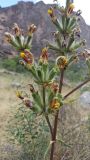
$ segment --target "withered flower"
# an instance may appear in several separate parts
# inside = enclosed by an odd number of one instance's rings
[[[48,48],[44,47],[46,48],[43,48],[40,56],[39,63],[43,64],[47,64],[48,62]]]
[[[50,104],[50,108],[53,109],[59,109],[60,107],[60,103],[57,97],[53,99]]]
[[[26,107],[30,108],[31,110],[33,106],[33,105],[32,101],[28,100],[30,99],[26,97],[23,99],[23,101]]]
[[[5,32],[5,41],[8,41],[6,42],[11,43],[13,39],[13,35],[8,32]]]
[[[34,94],[35,90],[32,84],[29,84],[30,90],[32,94],[33,92]]]
[[[64,56],[60,56],[56,59],[56,63],[60,70],[61,69],[66,68],[66,67],[68,63],[68,59]]]
[[[28,28],[28,34],[31,35],[36,31],[37,27],[33,24],[31,24]]]
[[[59,91],[59,84],[55,82],[54,82],[51,84],[51,88],[53,91],[55,93]]]
[[[20,36],[21,34],[21,29],[19,27],[17,23],[14,23],[13,29],[15,33],[16,36]]]

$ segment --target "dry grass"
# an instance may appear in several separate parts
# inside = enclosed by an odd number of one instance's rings
[[[4,160],[4,159],[8,160],[8,155],[10,160],[13,159],[13,153],[15,158],[17,156],[16,151],[17,153],[19,149],[19,145],[17,150],[17,143],[16,145],[9,142],[8,143],[8,138],[7,125],[8,121],[12,115],[11,116],[12,111],[11,113],[12,108],[14,108],[19,102],[20,104],[20,102],[17,97],[16,98],[15,92],[17,88],[17,87],[13,85],[16,84],[20,84],[22,86],[23,84],[23,86],[27,84],[29,79],[30,78],[23,75],[8,73],[4,72],[6,71],[1,71],[0,74],[0,160]]]
[[[13,85],[16,84],[21,84],[19,85],[24,86],[31,82],[31,81],[30,77],[25,75],[19,74],[15,73],[17,74],[2,72],[1,70],[0,75],[0,160],[14,160],[19,159],[16,156],[18,152],[18,156],[20,153],[20,149],[19,145],[8,142],[8,138],[7,134],[8,134],[6,130],[7,128],[7,123],[11,116],[11,111],[16,105],[20,103],[20,102],[16,96],[15,93],[17,87]],[[77,98],[80,93],[78,92],[76,92],[72,97],[68,97],[70,98],[65,102],[69,102],[68,103],[72,101]],[[84,111],[83,109],[79,108],[79,111],[84,118],[87,116],[87,112],[89,111]],[[63,90],[63,95],[64,95],[69,91],[67,90],[71,90],[71,87],[65,85],[64,89]],[[72,99],[73,97],[73,100]]]

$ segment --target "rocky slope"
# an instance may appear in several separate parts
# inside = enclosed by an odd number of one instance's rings
[[[4,8],[0,8],[0,56],[5,56],[5,55],[14,53],[14,51],[11,51],[10,46],[8,46],[3,40],[5,30],[6,31],[11,31],[11,29],[13,25],[13,23],[17,23],[25,30],[29,24],[34,23],[37,27],[37,31],[34,36],[34,42],[32,48],[32,52],[36,54],[39,54],[40,52],[40,50],[44,44],[46,39],[52,40],[51,31],[55,30],[54,29],[54,26],[53,26],[47,13],[47,10],[49,7],[50,6],[45,4],[41,1],[35,4],[32,2],[26,2],[20,1],[19,3],[10,7]],[[87,26],[83,18],[82,17],[80,22],[82,33],[82,37],[84,37],[87,41],[87,46],[89,49],[90,45],[90,26]]]

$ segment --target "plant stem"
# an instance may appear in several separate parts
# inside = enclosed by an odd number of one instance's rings
[[[46,112],[46,103],[45,96],[46,98],[45,91],[45,87],[43,85],[43,108],[44,112]],[[51,137],[53,133],[52,132],[52,127],[47,113],[45,113],[45,116],[48,126],[50,130],[51,135]]]
[[[50,156],[50,160],[53,160],[55,147],[56,138],[57,132],[58,119],[59,111],[57,111],[55,116],[54,123],[53,134],[52,138],[51,151]],[[59,88],[59,93],[61,93],[63,84],[64,70],[63,68],[61,71],[60,77]]]
[[[52,130],[52,127],[48,116],[49,115],[45,114],[45,117],[50,130],[51,136],[51,138],[53,134]]]
[[[67,94],[64,96],[64,100],[65,99],[77,90],[90,81],[90,78],[88,79],[82,83],[80,84],[72,90]]]

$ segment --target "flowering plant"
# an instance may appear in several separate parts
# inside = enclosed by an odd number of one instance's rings
[[[30,72],[33,78],[34,82],[37,87],[33,87],[35,86],[33,84],[29,84],[30,89],[31,97],[25,96],[19,91],[16,92],[17,96],[24,104],[27,107],[33,112],[35,112],[38,116],[38,114],[42,114],[46,119],[48,126],[50,130],[51,137],[50,144],[51,149],[50,156],[50,160],[53,160],[54,156],[55,142],[56,144],[57,138],[57,133],[58,119],[60,108],[63,107],[64,101],[66,98],[78,89],[85,84],[90,81],[90,77],[89,77],[82,83],[67,94],[68,95],[62,96],[62,92],[64,73],[71,64],[76,62],[83,56],[85,59],[88,67],[90,66],[89,59],[89,55],[83,52],[84,53],[80,53],[79,54],[78,49],[85,46],[85,40],[81,40],[80,37],[80,28],[78,22],[80,19],[79,17],[82,11],[78,10],[75,14],[74,9],[74,4],[69,1],[71,0],[66,0],[66,5],[65,7],[61,7],[57,4],[53,9],[52,7],[48,9],[48,13],[50,17],[52,22],[55,26],[56,27],[56,31],[54,33],[55,42],[56,43],[52,44],[48,42],[47,47],[43,48],[39,57],[38,61],[35,61],[34,55],[31,52],[31,46],[33,35],[33,34],[36,30],[36,27],[33,23],[28,29],[27,35],[23,35],[21,28],[15,23],[13,28],[14,32],[14,35],[11,34],[7,32],[5,34],[6,39],[16,50],[20,52],[20,58],[19,62],[27,68]],[[51,68],[51,64],[49,60],[48,50],[54,50],[57,56]],[[50,115],[53,114],[55,119],[51,120],[50,119]],[[56,12],[56,11],[58,11],[58,16]],[[58,81],[58,76],[60,80]]]

